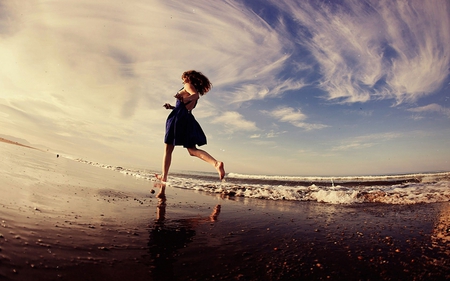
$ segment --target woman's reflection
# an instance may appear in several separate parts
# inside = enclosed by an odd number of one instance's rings
[[[432,236],[433,247],[441,249],[445,254],[450,255],[450,250],[447,245],[450,245],[450,204],[444,203],[441,210],[433,231]]]
[[[175,220],[166,220],[166,207],[165,184],[156,182],[155,187],[161,189],[156,196],[158,200],[155,223],[149,228],[150,236],[148,246],[151,262],[151,270],[156,280],[174,280],[174,263],[178,255],[177,251],[185,247],[191,242],[196,233],[194,229],[199,224],[207,222],[216,221],[221,209],[221,205],[216,205],[209,217],[200,217]]]

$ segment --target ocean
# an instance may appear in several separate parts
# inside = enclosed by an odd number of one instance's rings
[[[280,176],[250,175],[234,173],[228,173],[223,182],[219,181],[216,173],[198,172],[174,172],[169,175],[168,186],[172,187],[206,192],[231,196],[262,199],[267,200],[313,201],[331,204],[355,204],[374,203],[397,204],[403,205],[409,204],[445,202],[450,200],[450,172],[405,174],[397,175],[331,177]],[[125,175],[148,180],[155,181],[154,174],[158,172],[142,169],[132,169],[102,164],[81,159],[76,159],[76,161],[99,167],[116,171]]]

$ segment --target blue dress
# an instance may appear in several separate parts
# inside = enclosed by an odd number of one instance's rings
[[[164,142],[167,144],[171,144],[176,146],[181,145],[186,148],[190,148],[203,145],[207,143],[206,136],[203,131],[199,124],[194,117],[191,112],[187,110],[186,105],[181,100],[177,100],[175,107],[169,115],[166,122],[166,130]]]

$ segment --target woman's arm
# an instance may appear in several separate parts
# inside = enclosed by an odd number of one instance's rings
[[[195,101],[195,100],[199,99],[199,95],[197,91],[194,86],[190,83],[185,83],[184,87],[184,91],[189,94],[189,96],[183,95],[179,93],[176,96],[175,94],[175,98],[180,99],[183,103],[187,103],[191,101]]]

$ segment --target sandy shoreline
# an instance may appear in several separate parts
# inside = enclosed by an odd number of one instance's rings
[[[0,280],[301,280],[443,280],[450,277],[449,247],[450,203],[403,205],[366,204],[346,206],[309,202],[275,201],[227,197],[167,187],[165,202],[155,197],[160,188],[153,182],[127,176],[113,171],[90,166],[44,152],[0,142],[0,193]],[[221,212],[211,219],[216,204],[221,204]]]
[[[38,149],[31,146],[29,146],[16,142],[6,139],[0,137],[0,142],[2,142],[6,143],[20,146],[33,149]]]

